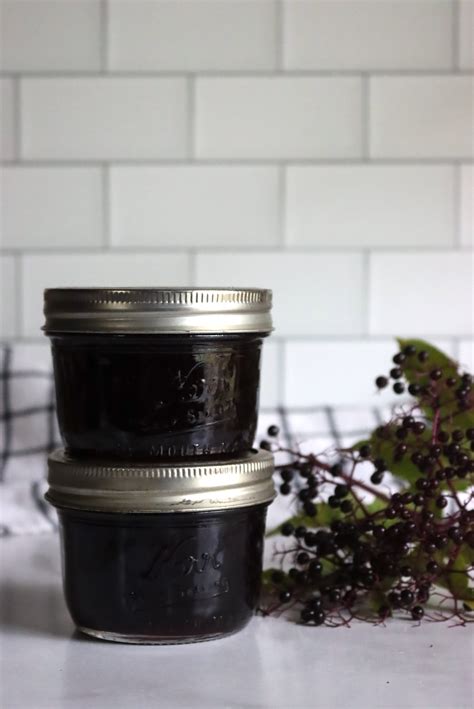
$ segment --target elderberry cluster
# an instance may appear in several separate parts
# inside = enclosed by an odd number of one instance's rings
[[[350,619],[377,617],[380,623],[395,613],[406,612],[417,622],[426,615],[429,603],[445,608],[445,602],[450,600],[452,609],[443,613],[464,623],[471,619],[474,597],[468,581],[474,567],[474,513],[470,488],[474,482],[474,426],[470,375],[457,373],[457,365],[429,346],[419,348],[416,343],[406,343],[393,358],[395,366],[390,372],[396,392],[408,382],[408,392],[418,400],[375,431],[369,439],[351,448],[337,451],[338,461],[334,463],[321,456],[306,455],[294,450],[291,462],[279,467],[281,494],[293,497],[297,513],[277,530],[290,543],[275,553],[281,567],[269,570],[264,578],[268,606],[266,612],[290,608],[298,610],[300,621],[307,624],[336,626],[348,623]],[[372,468],[368,478],[357,474],[361,463]],[[388,378],[380,376],[375,380],[379,389],[388,386]],[[277,426],[268,428],[268,437],[276,439],[279,433]],[[263,441],[262,446],[278,450],[278,443]]]

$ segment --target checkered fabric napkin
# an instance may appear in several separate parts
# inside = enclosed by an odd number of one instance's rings
[[[3,347],[0,351],[0,535],[30,534],[53,531],[57,525],[55,512],[44,500],[47,454],[60,444],[55,412],[54,386],[49,345],[19,345]],[[320,453],[336,446],[346,446],[363,437],[381,421],[385,411],[374,408],[338,408],[315,406],[314,408],[298,409],[279,408],[261,410],[257,440],[263,438],[269,425],[274,424],[280,428],[282,443],[289,447],[297,446],[304,452]],[[289,502],[280,498],[270,509],[269,524],[274,524],[281,515],[289,511],[282,508]]]

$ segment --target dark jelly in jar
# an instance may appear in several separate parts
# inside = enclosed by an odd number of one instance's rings
[[[65,599],[71,616],[78,630],[103,639],[135,643],[183,643],[213,639],[233,633],[244,627],[253,615],[259,599],[266,510],[274,495],[271,477],[273,468],[272,456],[266,452],[250,453],[240,460],[188,468],[180,464],[171,468],[107,467],[73,461],[60,451],[50,457],[49,491],[46,498],[58,508],[61,534]]]
[[[266,507],[260,505],[245,509],[214,512],[157,514],[110,514],[61,510],[59,514],[64,564],[64,589],[67,607],[78,630],[104,639],[169,643],[190,642],[215,638],[235,632],[245,626],[253,614],[259,597],[262,566],[262,552]]]
[[[59,427],[65,448],[74,456],[148,460],[159,458],[235,455],[248,450],[253,444],[257,422],[262,339],[271,331],[269,291],[210,291],[211,302],[198,300],[208,291],[179,291],[198,301],[194,306],[175,300],[177,291],[148,290],[106,291],[99,289],[52,289],[45,292],[46,331],[52,342],[52,347]],[[232,300],[236,293],[240,299]]]

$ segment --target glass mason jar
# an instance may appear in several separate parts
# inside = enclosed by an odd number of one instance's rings
[[[64,592],[71,616],[79,631],[106,640],[135,643],[181,643],[208,640],[234,633],[246,625],[257,606],[260,589],[266,509],[274,497],[272,455],[266,452],[251,452],[235,460],[201,462],[197,459],[180,464],[106,464],[73,460],[61,450],[50,455],[47,499],[58,509],[62,546]]]
[[[76,456],[150,460],[164,458],[237,455],[251,448],[256,432],[262,339],[271,332],[271,291],[259,289],[49,289],[45,291],[45,332],[51,338],[60,433],[67,451]]]

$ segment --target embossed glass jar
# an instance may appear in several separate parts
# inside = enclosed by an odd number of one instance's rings
[[[66,450],[76,456],[147,460],[205,455],[236,455],[251,448],[256,431],[262,338],[271,332],[271,291],[258,289],[49,289],[45,291],[45,331],[52,343],[59,427]]]
[[[175,643],[203,641],[234,633],[246,625],[255,610],[259,596],[266,510],[275,495],[272,481],[273,457],[267,452],[251,452],[236,460],[203,463],[195,459],[186,464],[106,464],[74,460],[58,450],[49,458],[49,488],[46,498],[58,509],[61,534],[65,598],[71,615],[78,629],[87,634],[108,640],[136,643]]]

